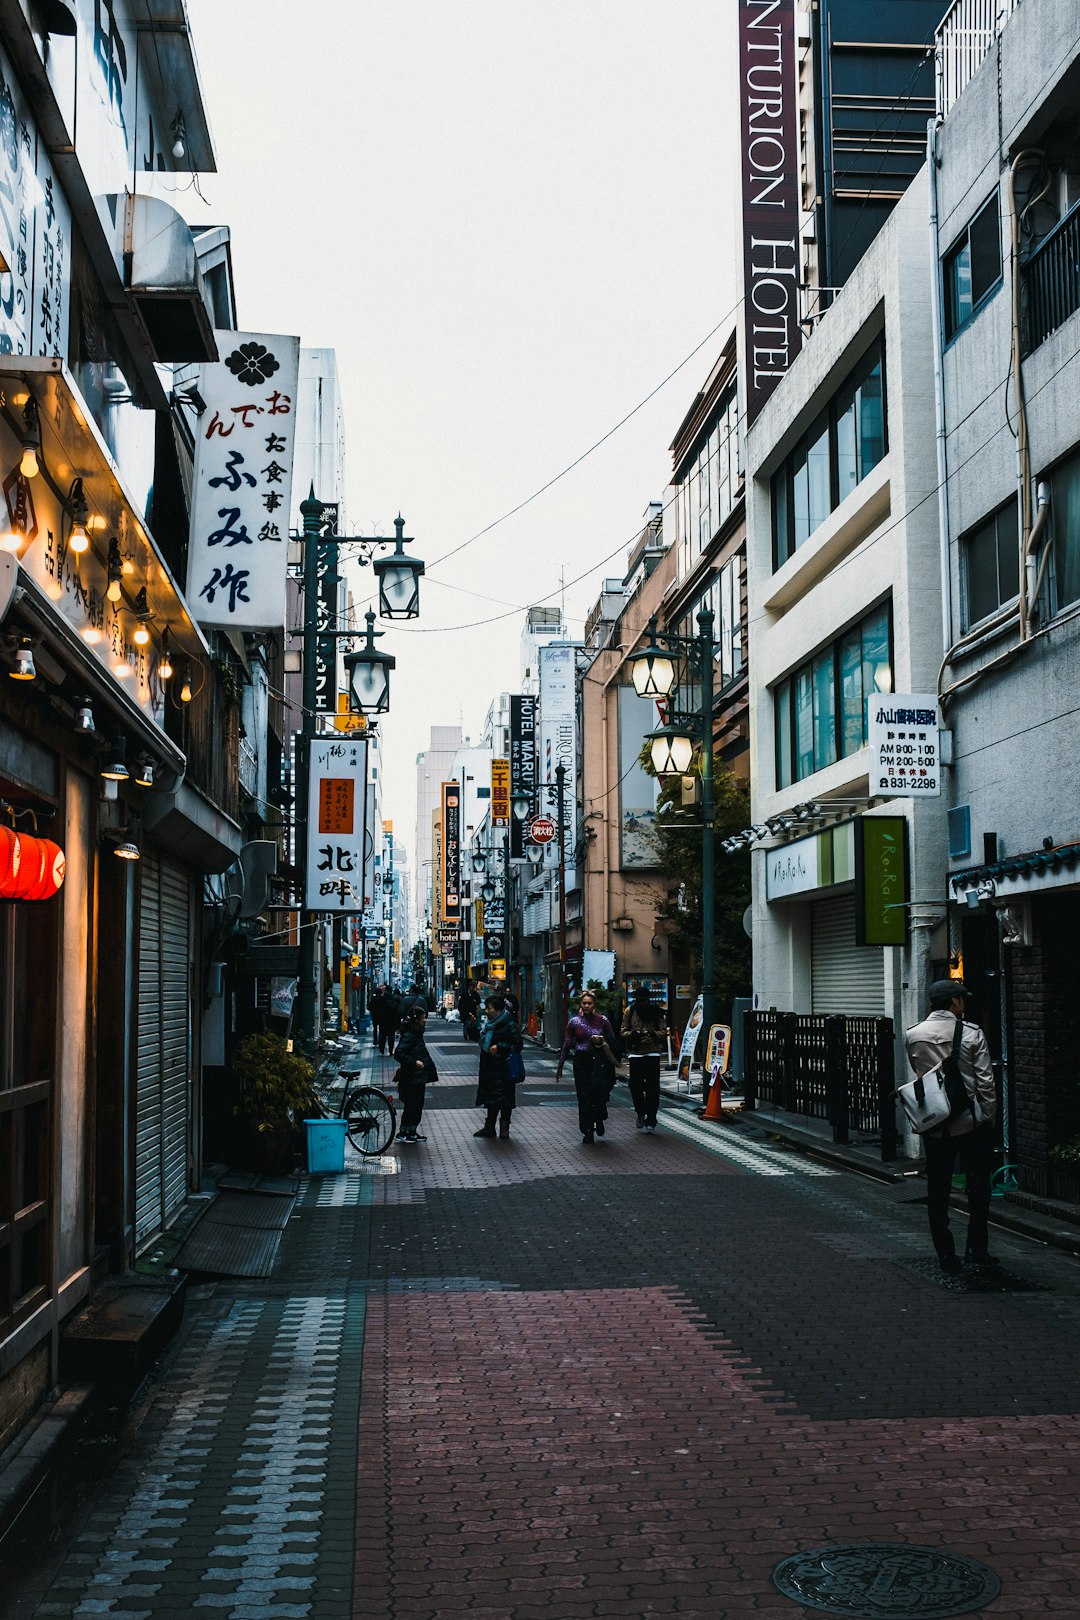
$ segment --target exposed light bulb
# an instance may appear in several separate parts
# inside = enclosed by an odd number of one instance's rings
[[[106,595],[108,600],[114,603],[119,602],[122,596],[122,590],[120,578],[115,578],[110,580],[107,588]]]
[[[39,472],[39,464],[36,446],[28,445],[23,448],[20,464],[20,472],[24,477],[29,478],[37,476]]]
[[[133,642],[138,646],[143,647],[149,644],[151,638],[149,629],[145,623],[140,621],[137,625],[133,633]]]
[[[178,137],[172,147],[172,154],[175,160],[181,160],[185,155],[186,149],[185,144],[182,138]]]
[[[17,553],[21,548],[23,537],[20,533],[8,527],[0,536],[0,550],[13,553]]]
[[[89,549],[89,539],[84,522],[78,520],[73,523],[68,543],[68,548],[71,552],[79,554],[84,553]]]

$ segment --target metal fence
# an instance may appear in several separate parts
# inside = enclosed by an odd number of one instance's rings
[[[848,1143],[852,1128],[866,1135],[880,1136],[882,1160],[896,1158],[897,1146],[892,1020],[886,1018],[808,1015],[770,1010],[745,1014],[746,1071],[745,1108],[753,1109],[761,1101],[803,1116],[829,1122],[835,1143]]]
[[[955,0],[935,32],[936,109],[939,120],[946,116],[991,49],[995,41],[1020,0]]]
[[[1022,334],[1023,352],[1028,355],[1080,308],[1080,205],[1075,205],[1031,255],[1022,267]]]

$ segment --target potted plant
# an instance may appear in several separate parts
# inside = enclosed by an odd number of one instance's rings
[[[280,1035],[266,1033],[249,1035],[237,1045],[233,1058],[233,1071],[240,1083],[240,1099],[234,1111],[239,1125],[238,1149],[244,1166],[270,1175],[291,1168],[301,1148],[300,1121],[316,1109],[312,1064],[303,1056],[291,1050],[288,1042]]]

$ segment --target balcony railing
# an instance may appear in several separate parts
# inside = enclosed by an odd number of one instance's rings
[[[937,28],[935,36],[936,84],[936,109],[939,121],[946,116],[989,52],[1008,19],[1021,0],[955,0]]]
[[[1022,337],[1023,353],[1028,355],[1080,308],[1080,204],[1076,204],[1041,243],[1022,266]]]

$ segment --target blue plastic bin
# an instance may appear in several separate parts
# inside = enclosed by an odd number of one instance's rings
[[[344,1119],[305,1119],[308,1169],[311,1174],[322,1174],[343,1173],[347,1124]]]

